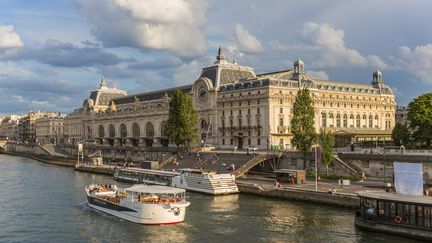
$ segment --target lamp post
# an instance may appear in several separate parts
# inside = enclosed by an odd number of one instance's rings
[[[384,161],[384,183],[386,183],[386,156],[385,151],[386,153],[385,148],[385,137],[384,140],[384,149],[383,153]]]

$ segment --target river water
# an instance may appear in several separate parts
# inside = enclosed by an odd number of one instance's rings
[[[123,187],[128,185],[113,181],[110,177],[77,172],[70,168],[44,164],[25,158],[0,155],[0,242],[220,242],[372,242],[415,242],[408,239],[359,230],[354,227],[354,210],[299,202],[267,198],[244,194],[216,197],[193,193],[188,193],[191,204],[187,212],[185,222],[177,225],[157,226],[146,226],[133,223],[103,213],[89,207],[86,202],[84,187],[91,183],[115,183]]]

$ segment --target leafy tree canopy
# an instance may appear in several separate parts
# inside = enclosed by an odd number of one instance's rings
[[[335,144],[335,139],[332,133],[329,132],[324,129],[322,129],[319,136],[320,140],[321,150],[321,158],[322,162],[326,165],[326,174],[328,174],[328,166],[332,164],[333,158],[333,148]]]
[[[410,142],[410,137],[411,135],[408,128],[406,124],[403,124],[398,122],[393,129],[392,134],[392,139],[397,146],[403,145],[407,146]]]
[[[198,137],[199,133],[198,126],[198,116],[192,102],[192,98],[187,94],[183,93],[181,90],[177,89],[171,98],[170,103],[169,115],[166,130],[166,134],[171,141],[178,147],[182,144],[191,144],[195,142]]]
[[[409,125],[413,132],[412,137],[413,142],[423,147],[430,147],[432,139],[432,93],[428,93],[420,96],[413,100],[408,106],[408,115]]]
[[[292,144],[298,148],[301,152],[305,153],[309,151],[316,140],[317,136],[314,125],[314,113],[315,113],[312,101],[309,90],[306,88],[300,89],[296,96],[295,101],[293,105],[293,115],[291,123],[291,130],[293,135]]]

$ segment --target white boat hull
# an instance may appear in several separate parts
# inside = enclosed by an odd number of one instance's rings
[[[141,224],[155,225],[168,224],[175,224],[183,222],[185,217],[186,209],[189,203],[178,204],[180,205],[172,204],[174,205],[166,204],[144,204],[138,205],[130,204],[116,205],[105,201],[99,200],[96,198],[89,196],[88,201],[89,206],[96,209],[120,218],[133,222]]]

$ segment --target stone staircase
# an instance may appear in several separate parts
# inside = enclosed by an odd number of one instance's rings
[[[333,155],[334,160],[333,161],[333,166],[335,166],[341,169],[351,176],[359,177],[363,175],[364,173],[362,169],[358,166],[356,166],[351,163],[349,164],[345,162],[336,155]]]

